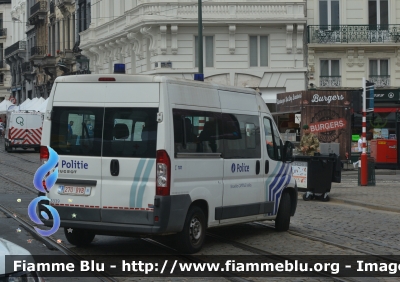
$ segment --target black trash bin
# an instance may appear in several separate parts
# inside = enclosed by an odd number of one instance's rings
[[[376,185],[375,174],[375,159],[372,157],[368,157],[367,160],[367,164],[368,168],[367,170],[368,176],[367,180],[368,178],[367,186],[374,186]],[[361,186],[361,169],[362,169],[359,165],[358,170],[358,186]],[[361,164],[361,157],[359,160]]]
[[[317,198],[324,201],[329,201],[329,193],[331,189],[332,182],[340,182],[341,178],[341,170],[339,157],[334,154],[330,155],[301,156],[295,156],[294,159],[295,162],[300,162],[307,163],[307,170],[306,193],[303,195],[303,199],[307,201],[312,199]]]

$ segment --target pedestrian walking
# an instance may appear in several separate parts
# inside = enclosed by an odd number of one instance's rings
[[[358,152],[362,152],[362,147],[363,141],[361,136],[363,135],[359,134],[358,147]]]
[[[304,125],[303,126],[304,134],[301,139],[300,144],[300,148],[304,155],[313,156],[315,152],[318,152],[319,146],[319,141],[316,135],[313,134],[307,124],[306,124]]]

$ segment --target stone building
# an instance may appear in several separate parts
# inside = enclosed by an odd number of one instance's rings
[[[304,56],[306,18],[304,1],[263,0],[255,2],[235,1],[221,2],[209,1],[203,2],[203,43],[205,80],[224,84],[258,89],[267,103],[275,104],[277,93],[288,91],[303,90],[306,86],[306,68]],[[82,54],[90,58],[90,71],[97,73],[112,73],[114,63],[126,63],[127,73],[136,74],[162,74],[193,79],[193,74],[198,72],[197,55],[197,2],[174,2],[163,0],[156,1],[138,0],[101,0],[91,4],[91,24],[89,29],[80,33]]]
[[[19,0],[14,0],[12,1],[1,1],[0,4],[1,14],[2,36],[0,36],[0,44],[2,44],[1,50],[2,48],[1,57],[2,55],[0,70],[0,78],[5,88],[9,89],[6,94],[6,90],[1,90],[4,96],[7,95],[11,95],[11,99],[17,103],[21,100],[24,89],[24,79],[22,75],[22,68],[26,58],[26,52],[25,29],[26,16],[25,9],[25,1]]]

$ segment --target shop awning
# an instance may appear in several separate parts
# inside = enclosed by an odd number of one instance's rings
[[[379,113],[397,112],[400,112],[400,108],[395,108],[392,107],[388,108],[374,108],[374,112]]]
[[[284,112],[272,112],[271,115],[275,115],[288,114],[293,113],[297,114],[295,113],[299,114],[302,112],[298,111],[286,111]]]

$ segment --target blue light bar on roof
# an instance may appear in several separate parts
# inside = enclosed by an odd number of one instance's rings
[[[127,73],[125,71],[125,64],[114,64],[114,74],[123,74]]]

